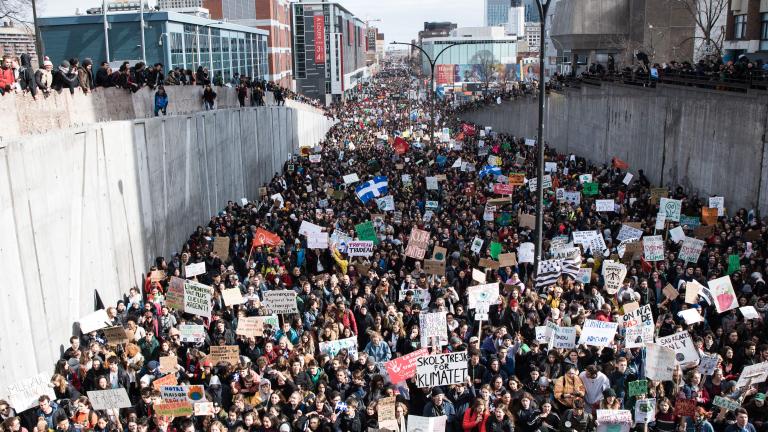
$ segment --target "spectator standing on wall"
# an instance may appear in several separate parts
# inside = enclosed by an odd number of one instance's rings
[[[203,98],[204,106],[205,110],[210,110],[214,109],[215,99],[217,95],[215,91],[211,87],[209,83],[205,88],[202,98]]]
[[[111,75],[111,71],[108,62],[102,61],[100,66],[95,75],[94,87],[109,87],[113,86],[110,79]]]
[[[282,87],[276,85],[273,92],[276,103],[278,106],[286,104],[285,103],[284,97],[283,95],[283,91]]]
[[[197,84],[205,86],[210,85],[210,80],[209,76],[208,69],[202,66],[199,66],[196,73],[195,80]],[[194,85],[194,82],[189,83]]]
[[[79,86],[79,82],[76,64],[72,65],[69,61],[63,60],[60,65],[53,78],[53,88],[58,91],[60,91],[65,88],[69,89],[71,94],[74,94],[74,90]]]
[[[35,80],[37,88],[46,96],[49,94],[53,81],[53,73],[52,75],[53,65],[47,56],[44,58],[43,68],[39,69],[35,72]]]
[[[158,116],[160,111],[165,115],[168,113],[166,111],[168,103],[168,96],[163,86],[159,86],[155,94],[154,101],[155,102],[154,109],[154,115]]]
[[[78,68],[78,76],[80,87],[84,94],[89,93],[94,87],[93,82],[92,67],[92,60],[89,58],[85,58],[82,63]]]
[[[21,67],[20,65],[18,80],[21,90],[25,92],[29,91],[34,99],[37,94],[37,87],[34,72],[31,65],[31,56],[25,53],[21,55]]]
[[[245,105],[245,99],[247,96],[248,91],[248,87],[246,83],[242,81],[237,87],[237,94],[240,107],[244,107]]]
[[[15,81],[14,73],[11,67],[11,56],[5,54],[2,58],[2,63],[0,66],[0,94],[4,94],[10,91]]]

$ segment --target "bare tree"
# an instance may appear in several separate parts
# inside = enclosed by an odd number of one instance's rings
[[[484,92],[487,93],[489,85],[493,78],[496,71],[496,65],[498,64],[492,52],[484,50],[476,53],[472,58],[470,62],[473,64],[478,65],[480,77],[484,85]]]
[[[0,0],[0,21],[9,21],[20,24],[31,30],[33,22],[32,19],[32,0]]]
[[[724,23],[720,23],[725,17],[729,1],[727,0],[677,0],[683,7],[693,18],[697,28],[701,32],[701,36],[693,36],[694,40],[700,40],[704,45],[699,49],[705,52],[699,54],[713,54],[718,56],[722,55],[723,44],[724,40]]]

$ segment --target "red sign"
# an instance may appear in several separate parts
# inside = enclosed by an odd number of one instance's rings
[[[497,183],[496,185],[495,183],[493,188],[495,194],[506,195],[512,195],[514,190],[513,186],[509,184],[505,184]]]
[[[276,246],[280,244],[282,240],[279,236],[263,229],[259,228],[257,231],[253,240],[253,247],[258,247],[263,245],[272,246]]]
[[[474,136],[476,131],[474,126],[464,123],[462,125],[462,130],[466,136]]]
[[[692,417],[695,416],[696,405],[696,401],[693,399],[677,399],[675,405],[674,411],[676,415],[681,416],[688,416]]]
[[[391,382],[396,384],[403,382],[416,375],[416,369],[417,365],[416,360],[420,357],[430,354],[426,348],[422,348],[409,354],[398,357],[395,359],[384,363]]]
[[[325,63],[325,27],[324,29],[325,18],[323,14],[314,15],[314,31],[315,63],[318,64]]]
[[[447,84],[454,84],[455,68],[456,65],[450,64],[437,64],[436,67],[436,85]]]
[[[399,155],[401,155],[405,153],[409,150],[409,146],[407,142],[402,138],[401,137],[397,137],[394,141],[393,145],[392,145],[395,152]]]

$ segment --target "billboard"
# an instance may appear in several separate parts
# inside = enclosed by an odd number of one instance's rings
[[[325,29],[324,25],[325,21],[325,18],[323,14],[317,14],[313,16],[314,22],[314,46],[315,50],[314,55],[316,65],[325,63]]]
[[[437,64],[436,67],[436,85],[453,84],[454,82],[455,71],[456,65],[450,64]]]
[[[461,64],[459,65],[449,65],[454,67],[454,73],[453,82],[468,83],[475,83],[486,82],[486,67],[480,64]],[[487,71],[490,75],[488,81],[491,82],[506,81],[504,82],[520,81],[519,65],[515,64],[497,64],[490,67]]]

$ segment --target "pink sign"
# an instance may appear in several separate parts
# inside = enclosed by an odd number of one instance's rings
[[[494,192],[495,194],[506,195],[512,195],[514,192],[514,188],[513,186],[509,184],[505,184],[497,183],[498,184],[494,184]]]
[[[416,375],[416,359],[430,354],[426,348],[422,348],[409,354],[405,355],[384,363],[391,382],[395,384],[403,382]]]

